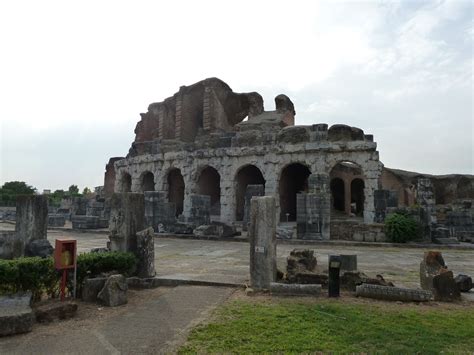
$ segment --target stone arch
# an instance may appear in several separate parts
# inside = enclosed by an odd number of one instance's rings
[[[308,178],[311,173],[310,169],[306,164],[295,162],[296,163],[291,163],[285,166],[281,171],[279,182],[280,214],[280,221],[296,221],[297,208],[296,204],[297,198],[297,193],[308,191]]]
[[[364,190],[365,184],[363,179],[359,178],[356,178],[351,181],[351,212],[358,216],[363,216],[364,206]]]
[[[365,186],[365,179],[362,167],[358,164],[349,160],[340,160],[331,167],[330,174],[330,184],[333,210],[344,212],[348,215],[352,214],[351,205],[353,202],[353,197],[359,202],[359,210],[363,215],[365,196],[364,188]],[[359,180],[353,185],[351,182],[355,180]],[[352,187],[356,190],[353,196]],[[341,200],[343,197],[343,203]],[[360,204],[362,201],[362,207]]]
[[[176,217],[183,213],[184,203],[184,197],[185,185],[183,176],[180,169],[176,168],[171,168],[168,172],[166,176],[166,190],[168,194],[168,201],[174,203],[176,207]]]
[[[220,215],[220,204],[221,192],[220,183],[221,177],[217,170],[211,166],[204,166],[200,171],[197,181],[198,194],[202,195],[206,195],[210,196],[211,202],[211,215]]]
[[[155,182],[154,175],[153,173],[149,171],[145,171],[141,176],[140,180],[141,184],[141,190],[142,192],[149,191],[155,191]]]
[[[248,185],[265,185],[265,180],[263,175],[260,169],[256,166],[251,164],[247,164],[239,168],[235,176],[236,196],[236,221],[242,221],[244,217],[245,194]]]
[[[121,176],[120,177],[120,192],[131,192],[132,186],[132,179],[131,175],[127,172],[122,172]]]

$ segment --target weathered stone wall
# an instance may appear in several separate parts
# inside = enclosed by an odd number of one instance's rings
[[[18,238],[23,241],[25,246],[32,241],[36,240],[47,239],[48,211],[48,200],[46,195],[36,195],[32,196],[17,196],[16,215],[16,224],[15,228]]]
[[[109,161],[106,166],[106,170],[104,176],[104,187],[103,192],[105,197],[110,197],[114,192],[114,191],[116,176],[114,164],[115,162],[120,160],[124,158],[122,157],[114,157],[109,159]]]

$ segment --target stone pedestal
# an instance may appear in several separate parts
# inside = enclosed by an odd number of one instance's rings
[[[48,215],[48,207],[47,196],[41,195],[35,196],[20,196],[17,198],[16,213],[16,226],[15,228],[18,240],[23,243],[23,247],[32,241],[46,239],[47,237]]]
[[[162,191],[144,191],[145,205],[145,223],[147,227],[153,227],[154,231],[159,232],[159,225],[161,224],[165,227],[176,223],[176,204],[168,201],[167,199],[166,192]]]
[[[210,224],[211,199],[210,196],[206,195],[192,194],[190,197],[190,204],[191,202],[189,217],[188,222],[197,226],[202,225],[206,225]]]
[[[249,235],[250,247],[250,279],[251,287],[255,289],[270,289],[270,283],[276,281],[276,206],[274,197],[265,196],[263,197],[253,197],[251,201]]]
[[[111,198],[111,215],[109,223],[110,237],[110,247],[111,251],[119,251],[136,253],[137,247],[137,241],[136,232],[143,230],[144,222],[144,195],[140,193],[114,193]]]
[[[137,272],[138,277],[147,278],[154,277],[156,273],[154,261],[155,257],[154,248],[154,233],[153,228],[150,227],[146,229],[137,233],[137,250],[136,254],[138,259]]]

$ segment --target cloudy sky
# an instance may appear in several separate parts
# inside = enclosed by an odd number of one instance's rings
[[[146,112],[149,103],[161,101],[176,92],[180,85],[188,85],[208,77],[219,77],[238,92],[259,91],[264,98],[267,111],[274,109],[274,96],[286,93],[295,103],[297,124],[328,123],[343,123],[362,128],[368,134],[374,134],[382,161],[386,166],[434,174],[474,173],[473,144],[473,63],[474,11],[472,1],[371,1],[367,2],[301,1],[131,1],[17,1],[0,2],[0,114],[1,126],[0,181],[23,180],[41,190],[65,188],[72,184],[91,187],[102,185],[104,166],[110,156],[125,156],[134,137],[133,130],[141,112]]]

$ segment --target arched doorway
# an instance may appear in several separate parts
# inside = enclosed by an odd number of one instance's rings
[[[123,173],[121,177],[121,185],[120,183],[121,192],[131,192],[131,188],[132,182],[131,175],[127,173]]]
[[[145,172],[142,177],[141,187],[143,192],[148,191],[154,191],[155,189],[154,174],[150,172]]]
[[[333,178],[330,183],[330,186],[332,198],[332,206],[334,210],[344,212],[345,210],[345,192],[344,181],[340,178]]]
[[[221,196],[220,187],[220,176],[216,169],[212,167],[208,166],[202,170],[198,180],[198,193],[202,195],[206,195],[210,196],[211,204],[211,215],[220,215],[220,194]]]
[[[308,178],[311,173],[310,169],[306,166],[300,163],[294,163],[287,166],[282,170],[279,183],[280,207],[280,221],[296,221],[297,207],[297,193],[303,192],[308,190]]]
[[[247,165],[240,169],[237,174],[235,179],[236,183],[236,221],[242,221],[244,217],[245,194],[247,189],[247,185],[265,185],[265,180],[262,173],[256,166],[252,165]]]
[[[179,169],[176,168],[169,171],[167,178],[168,188],[168,201],[174,203],[176,207],[176,217],[183,213],[184,199],[184,194],[185,186],[183,177]]]
[[[363,216],[364,206],[364,189],[365,185],[363,180],[359,178],[357,178],[351,181],[351,212],[358,216]]]

